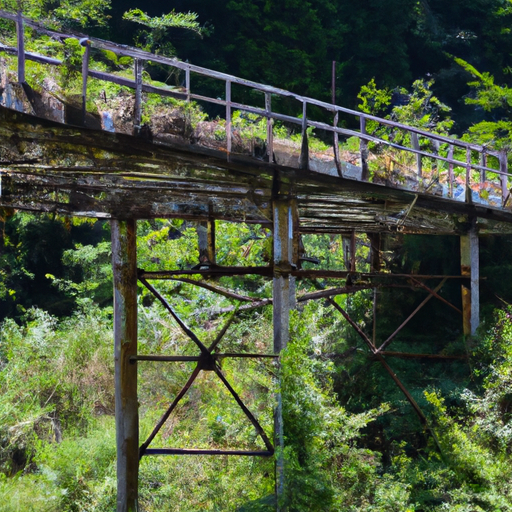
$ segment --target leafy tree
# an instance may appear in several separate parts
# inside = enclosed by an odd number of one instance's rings
[[[140,9],[132,9],[124,13],[123,19],[134,22],[149,27],[150,31],[146,30],[140,31],[136,37],[139,45],[143,50],[170,55],[175,55],[175,50],[168,38],[169,29],[174,28],[178,28],[187,30],[202,36],[205,31],[199,24],[197,20],[197,14],[192,12],[184,13],[172,11],[159,17],[151,17]]]
[[[473,89],[473,95],[466,98],[466,104],[473,105],[487,113],[491,113],[490,119],[483,120],[470,127],[467,135],[468,139],[500,149],[507,149],[511,148],[512,130],[512,88],[505,84],[501,85],[496,84],[494,76],[487,72],[480,72],[472,65],[460,58],[453,59],[474,78],[468,83]]]
[[[109,20],[108,12],[110,8],[110,0],[60,0],[56,1],[48,0],[3,0],[0,4],[5,10],[16,11],[20,8],[24,15],[33,19],[48,21],[59,26],[75,26],[83,28],[90,28],[96,26],[105,26]]]

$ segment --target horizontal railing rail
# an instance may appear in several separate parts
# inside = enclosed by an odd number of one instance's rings
[[[82,34],[68,34],[48,29],[21,14],[0,10],[0,17],[16,23],[17,45],[12,47],[0,43],[0,51],[17,56],[19,83],[25,83],[25,60],[59,67],[65,63],[56,58],[25,51],[25,26],[62,42],[69,38],[76,39],[85,48],[82,59],[82,108],[85,121],[88,78],[99,79],[135,90],[134,132],[138,133],[141,127],[143,104],[142,93],[151,93],[186,101],[198,101],[224,107],[226,119],[226,150],[228,161],[232,153],[233,139],[232,113],[235,109],[266,118],[266,154],[269,161],[273,161],[274,151],[273,125],[275,121],[299,126],[302,137],[299,160],[299,167],[306,169],[310,167],[308,128],[320,130],[331,133],[334,164],[339,175],[343,177],[343,166],[340,160],[339,138],[357,138],[359,142],[358,158],[361,172],[359,179],[370,180],[370,145],[384,147],[414,156],[416,167],[415,172],[418,182],[422,179],[424,160],[437,162],[446,175],[447,197],[455,198],[456,186],[459,191],[458,199],[468,202],[481,201],[480,189],[485,190],[486,197],[493,191],[496,204],[490,205],[505,208],[510,200],[508,165],[508,156],[506,152],[411,126],[293,93],[289,91],[198,66],[172,58],[147,52],[140,49],[107,41]],[[110,51],[119,56],[134,58],[134,75],[133,79],[89,68],[91,48]],[[144,61],[172,67],[185,73],[184,86],[177,88],[165,87],[144,83],[142,72]],[[192,91],[191,84],[192,74],[223,82],[224,98],[206,96]],[[264,108],[237,102],[232,100],[233,85],[246,87],[264,94]],[[398,130],[410,139],[411,147],[367,132],[367,122],[374,122],[381,126]],[[272,110],[272,99],[276,97],[287,98],[298,102],[302,107],[302,117],[288,115]],[[308,106],[323,110],[333,117],[333,124],[308,118]],[[338,126],[340,114],[352,116],[359,119],[360,131]],[[477,198],[473,197],[472,189],[476,186]],[[464,153],[464,159],[459,159],[456,153]],[[493,159],[495,167],[489,166],[489,159]],[[434,147],[434,152],[427,150],[424,146]],[[462,185],[464,196],[459,192]]]

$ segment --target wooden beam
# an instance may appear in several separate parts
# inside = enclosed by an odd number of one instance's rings
[[[114,286],[114,345],[115,367],[115,411],[117,454],[117,512],[136,512],[138,508],[139,428],[137,390],[137,363],[130,358],[137,355],[137,278],[136,255],[136,222],[132,220],[111,220],[113,278]]]

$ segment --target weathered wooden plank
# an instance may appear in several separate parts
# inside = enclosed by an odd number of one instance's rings
[[[125,135],[66,126],[0,108],[0,165],[4,170],[3,205],[35,210],[40,206],[46,211],[51,210],[52,195],[60,189],[61,195],[53,198],[55,211],[78,212],[82,216],[88,204],[99,217],[113,215],[116,210],[126,215],[152,218],[158,215],[207,218],[208,204],[215,205],[215,215],[223,218],[244,219],[250,222],[266,222],[271,218],[270,205],[274,175],[278,173],[284,191],[297,197],[301,220],[301,229],[347,230],[347,223],[354,222],[356,229],[376,232],[401,228],[406,232],[458,233],[461,216],[472,215],[486,221],[485,232],[511,232],[505,223],[511,223],[512,213],[478,204],[470,205],[440,197],[421,193],[404,226],[399,225],[403,213],[415,198],[414,193],[377,184],[360,182],[256,160],[249,155],[233,154],[230,162],[225,161],[225,152],[186,143],[157,143]],[[64,204],[58,197],[66,197]]]
[[[48,57],[31,52],[25,52],[25,56],[26,60],[30,60],[44,64],[55,65],[61,65],[62,61],[58,59]],[[16,47],[10,47],[0,43],[0,52],[9,53],[7,54],[17,55],[18,52]]]

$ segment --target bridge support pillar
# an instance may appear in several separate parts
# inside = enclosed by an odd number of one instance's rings
[[[290,275],[292,268],[298,261],[298,241],[297,230],[298,218],[296,200],[275,200],[273,204],[273,263],[274,267],[273,284],[273,329],[274,353],[278,354],[286,347],[289,340],[290,318],[290,310],[295,307],[295,278]],[[282,403],[281,394],[278,392],[276,399],[276,407],[274,415],[274,443],[276,451],[276,490],[277,510],[280,510],[279,502],[284,494],[285,488],[284,459],[283,453],[284,445],[284,434],[282,412]]]
[[[466,284],[462,284],[463,332],[465,336],[474,336],[479,325],[479,242],[476,227],[473,222],[473,225],[467,234],[460,237],[461,253],[461,274],[470,277],[470,287]]]
[[[137,361],[130,361],[130,356],[137,356],[137,276],[136,253],[136,220],[111,220],[113,278],[114,286],[114,346],[115,368],[115,409],[117,460],[117,512],[136,512],[138,508],[138,480],[139,458],[137,385]]]

